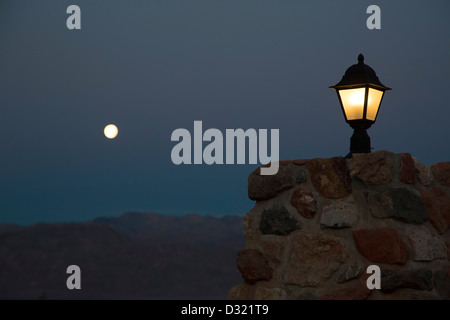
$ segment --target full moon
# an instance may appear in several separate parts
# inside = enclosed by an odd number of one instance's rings
[[[104,129],[104,135],[109,139],[113,139],[117,137],[118,133],[118,127],[113,124],[108,124]]]

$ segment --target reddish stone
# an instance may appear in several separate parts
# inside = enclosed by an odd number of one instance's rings
[[[422,190],[420,191],[423,202],[427,210],[429,215],[429,219],[431,223],[436,229],[441,234],[445,232],[450,226],[450,197],[442,190],[435,187],[431,190]]]
[[[448,186],[450,187],[450,162],[440,162],[431,166],[431,170],[434,176],[439,183],[443,185]]]
[[[312,183],[317,191],[325,197],[328,198],[340,198],[348,196],[352,191],[351,178],[347,167],[345,158],[337,157],[327,159],[315,159],[308,161],[307,166],[311,176]]]
[[[284,166],[288,165],[292,162],[294,161],[291,160],[283,160],[279,161],[279,166]],[[267,164],[266,166],[268,167]]]
[[[359,229],[353,231],[353,236],[358,250],[364,257],[373,262],[393,264],[405,264],[409,256],[409,252],[408,248],[397,231],[392,228],[379,228],[375,229]]]
[[[399,178],[401,182],[408,184],[415,184],[416,178],[416,169],[414,161],[410,153],[403,153],[401,154],[400,155],[400,167]]]
[[[340,285],[336,290],[329,292],[325,293],[319,300],[366,300],[369,296],[371,294],[371,290],[367,288],[364,278],[360,280],[353,283],[349,285]]]
[[[316,210],[316,201],[313,196],[311,192],[308,192],[299,187],[293,193],[290,200],[291,205],[296,208],[299,213],[304,217],[310,219],[314,217]]]
[[[363,181],[367,186],[387,184],[392,181],[394,166],[394,154],[383,150],[366,154],[354,154],[350,166],[350,175],[355,176]]]
[[[272,278],[273,270],[270,266],[265,256],[259,250],[253,249],[245,249],[243,250],[239,250],[237,254],[236,263],[238,268],[241,273],[243,278],[247,283],[252,284],[259,280],[269,280]]]
[[[279,171],[274,175],[260,175],[260,168],[258,168],[249,175],[248,180],[248,195],[251,200],[266,200],[270,199],[274,197],[281,192],[288,189],[292,187],[296,184],[296,178],[295,180],[296,171],[293,166],[289,165],[283,165],[279,167]]]
[[[293,163],[297,165],[303,165],[310,161],[309,159],[297,159],[292,161],[294,162]]]
[[[282,241],[276,241],[281,238],[286,239],[285,237],[277,237],[277,239],[276,240],[272,239],[263,240],[262,243],[263,248],[266,255],[271,261],[277,264],[281,262],[283,257],[284,249],[286,246],[284,242]]]
[[[288,284],[293,284],[301,286],[320,286],[338,270],[342,263],[348,259],[349,251],[344,242],[343,239],[320,233],[299,232],[293,236],[291,249],[288,261],[285,271],[284,282]]]

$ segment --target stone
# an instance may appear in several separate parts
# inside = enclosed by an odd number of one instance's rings
[[[438,300],[438,296],[434,295],[432,291],[415,290],[413,289],[405,288],[403,289],[397,290],[390,292],[382,292],[377,299],[382,300],[394,300],[396,301],[401,300],[405,301],[406,300]]]
[[[407,245],[402,240],[396,229],[390,228],[377,228],[375,229],[358,229],[353,231],[353,236],[358,250],[360,254],[372,262],[392,264],[405,264],[409,256],[409,251]]]
[[[261,217],[259,229],[262,234],[286,235],[296,229],[300,228],[299,222],[293,218],[283,205],[277,202],[267,209],[262,212]]]
[[[393,207],[392,198],[387,195],[386,193],[378,192],[370,190],[365,193],[366,199],[371,213],[374,217],[383,219],[392,217],[393,211]]]
[[[404,183],[407,184],[415,184],[416,180],[416,170],[413,158],[412,158],[411,154],[407,153],[401,153],[400,156],[400,163],[399,180]]]
[[[265,253],[269,260],[274,262],[276,263],[280,263],[282,259],[282,257],[284,250],[283,250],[285,246],[283,242],[274,240],[262,240],[262,245]]]
[[[243,278],[247,283],[252,284],[259,280],[270,280],[273,274],[273,270],[270,266],[266,258],[263,253],[258,250],[254,249],[244,249],[238,251],[236,261],[237,266]]]
[[[386,193],[373,191],[374,190],[370,190],[365,193],[367,203],[369,207],[370,212],[374,217],[383,219],[392,217],[393,212],[393,207],[392,198],[387,195]]]
[[[244,282],[244,283],[239,284],[234,287],[228,292],[227,296],[227,300],[253,300],[255,295],[255,287]]]
[[[291,205],[304,217],[311,220],[314,216],[316,211],[316,201],[312,193],[306,191],[300,187],[293,192],[290,201]]]
[[[358,281],[348,285],[341,285],[338,289],[325,293],[319,300],[366,300],[369,296],[371,294],[371,290],[368,289],[364,281]]]
[[[448,300],[450,299],[450,265],[446,265],[440,270],[435,271],[434,274],[434,282],[437,294],[443,299]]]
[[[281,160],[279,161],[278,162],[279,166],[286,166],[292,163],[294,161],[290,160]],[[261,167],[267,167],[270,165],[268,164],[264,165]]]
[[[363,269],[363,265],[360,261],[356,260],[358,261],[354,261],[348,265],[346,269],[339,275],[337,281],[338,283],[342,283],[359,277],[362,273]]]
[[[431,293],[419,292],[411,292],[410,295],[409,299],[406,300],[438,300],[436,296]]]
[[[309,160],[310,159],[295,159],[297,160],[293,160],[293,163],[297,165],[302,165],[306,164]]]
[[[281,288],[273,287],[259,286],[256,288],[255,295],[255,300],[286,300],[287,294],[285,290]]]
[[[259,228],[260,218],[259,208],[253,208],[244,216],[243,227],[243,234],[246,240],[249,241],[255,240],[259,238],[260,236]]]
[[[302,286],[311,286],[313,287],[321,285],[335,273],[344,261],[348,258],[349,254],[348,249],[341,238],[338,238],[321,233],[299,232],[293,235],[291,251],[287,263],[284,276],[284,283]]]
[[[414,224],[419,224],[428,220],[429,218],[428,212],[420,196],[414,192],[411,191],[407,188],[392,188],[384,192],[380,192],[370,191],[366,192],[366,198],[372,215],[378,218],[392,218],[404,222]]]
[[[442,190],[438,188],[434,187],[430,190],[422,190],[420,191],[423,202],[425,206],[428,211],[429,217],[431,223],[438,232],[442,234],[450,227],[450,197]]]
[[[258,168],[249,175],[248,180],[248,195],[251,200],[267,200],[272,198],[283,191],[295,186],[296,182],[295,178],[296,170],[294,166],[290,165],[281,165],[277,174],[273,175],[260,175],[259,172],[260,168]]]
[[[447,255],[449,261],[450,259],[450,243],[447,243]]]
[[[305,291],[307,292],[303,292],[297,296],[297,300],[316,300],[317,298],[317,297],[313,292]]]
[[[365,154],[354,154],[351,162],[349,166],[350,174],[351,177],[355,176],[364,182],[368,186],[388,184],[392,181],[394,169],[394,154],[383,150]]]
[[[345,197],[352,193],[352,189],[351,180],[345,158],[337,157],[327,159],[315,159],[311,160],[306,164],[311,177],[311,181],[315,188],[323,197],[335,199]]]
[[[347,202],[343,200],[336,200],[331,204],[323,207],[320,219],[320,223],[321,227],[335,228],[335,229],[351,227],[357,223],[358,219],[359,212],[358,207],[355,203],[351,202]]]
[[[401,221],[408,223],[417,224],[423,223],[429,219],[428,212],[425,207],[421,197],[417,194],[413,192],[406,188],[394,188],[389,190],[386,194],[392,199],[393,210],[392,211],[392,218]]]
[[[306,171],[302,169],[302,170],[299,171],[296,177],[296,182],[299,184],[303,183],[307,181]]]
[[[427,186],[431,184],[433,180],[433,177],[431,172],[431,168],[428,166],[419,161],[417,158],[413,157],[414,165],[415,163],[416,172],[416,176],[418,180],[422,185]]]
[[[417,261],[431,261],[435,259],[447,259],[447,248],[446,244],[443,240],[427,231],[423,230],[418,230],[411,232],[408,236],[411,246],[411,256],[412,260]]]
[[[450,187],[450,162],[439,162],[431,166],[431,170],[433,175],[440,184]]]
[[[432,270],[425,268],[421,269],[401,271],[387,270],[381,270],[381,291],[386,293],[391,292],[399,288],[407,288],[419,290],[427,290],[429,291],[433,289],[432,278]]]

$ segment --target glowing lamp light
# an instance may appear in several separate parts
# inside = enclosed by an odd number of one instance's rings
[[[364,57],[361,53],[358,57],[358,64],[355,64],[348,68],[340,82],[330,88],[335,89],[346,121],[355,130],[351,138],[350,151],[346,157],[351,158],[354,153],[371,153],[370,138],[366,132],[376,120],[384,94],[384,92],[392,89],[383,85],[378,78],[374,70],[364,63]]]

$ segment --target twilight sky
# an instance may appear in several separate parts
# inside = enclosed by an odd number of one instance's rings
[[[247,197],[247,176],[259,165],[173,165],[170,155],[174,144],[169,138],[176,128],[185,128],[193,133],[193,120],[203,120],[203,128],[234,129],[280,129],[280,159],[328,157],[347,155],[352,129],[345,123],[335,92],[327,87],[338,82],[348,67],[357,62],[358,53],[365,54],[365,63],[374,68],[382,83],[394,89],[386,93],[377,121],[369,131],[374,150],[409,152],[427,164],[450,160],[450,105],[448,101],[450,66],[450,2],[446,0],[418,1],[393,1],[203,0],[165,1],[109,0],[33,1],[1,0],[0,6],[0,222],[27,224],[39,222],[79,221],[101,216],[113,216],[134,210],[171,214],[195,213],[216,215],[245,214],[254,204]],[[68,30],[66,9],[71,3],[81,7],[81,30]],[[366,8],[374,3],[381,8],[381,30],[368,30]],[[104,138],[103,129],[109,122],[119,126],[119,135],[114,141]]]

